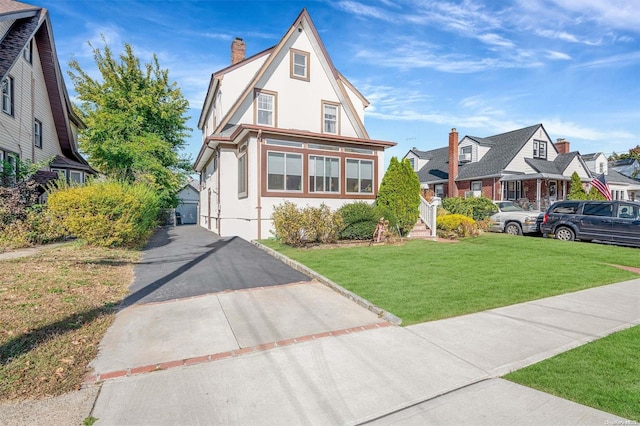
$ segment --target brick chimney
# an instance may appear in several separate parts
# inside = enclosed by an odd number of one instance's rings
[[[231,64],[233,65],[244,60],[246,51],[246,44],[242,38],[236,37],[233,41],[231,45]]]
[[[449,145],[448,156],[449,160],[448,173],[448,197],[458,197],[458,190],[457,185],[455,181],[458,175],[459,158],[458,139],[458,133],[456,128],[452,128],[451,132],[449,134]]]
[[[554,145],[559,154],[565,154],[570,152],[570,142],[566,140],[563,138],[557,138],[557,140],[555,144]]]

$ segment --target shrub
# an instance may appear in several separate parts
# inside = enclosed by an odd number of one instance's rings
[[[332,212],[324,203],[319,207],[305,207],[302,212],[305,217],[306,229],[303,230],[304,238],[306,242],[331,243],[336,241],[340,230],[343,226],[343,220],[341,215],[337,212]]]
[[[485,197],[471,197],[467,198],[453,197],[443,199],[443,208],[450,212],[452,214],[460,214],[472,218],[477,221],[487,218],[496,211],[496,207],[490,199]]]
[[[477,236],[480,232],[476,223],[472,218],[458,214],[450,214],[448,215],[440,216],[436,218],[437,233],[439,237],[453,239],[462,238],[472,236]]]
[[[277,239],[283,243],[291,246],[298,247],[311,243],[327,243],[334,242],[337,238],[340,230],[343,226],[343,221],[341,215],[337,212],[332,212],[324,203],[319,207],[307,207],[300,209],[292,202],[286,201],[280,205],[275,207],[272,216],[274,231],[272,231]]]
[[[343,205],[338,211],[342,218],[344,225],[339,234],[340,239],[361,240],[366,240],[371,239],[375,230],[378,219],[377,212],[373,205],[363,202],[354,202]]]
[[[29,208],[37,203],[39,194],[38,189],[38,185],[33,181],[21,181],[10,187],[0,186],[0,232],[4,226],[6,226],[18,220],[22,221],[26,220]]]
[[[388,168],[382,180],[375,204],[382,207],[387,207],[396,220],[396,225],[402,234],[405,234],[412,229],[419,217],[420,191],[420,183],[418,177],[408,159],[398,161],[396,157],[392,157]]]
[[[48,206],[53,218],[72,234],[94,245],[109,247],[139,245],[147,239],[155,227],[159,211],[159,199],[157,194],[147,186],[114,181],[98,182],[94,181],[84,186],[67,186],[62,184],[50,190],[48,201]]]

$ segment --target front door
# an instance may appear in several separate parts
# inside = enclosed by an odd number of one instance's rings
[[[549,201],[551,203],[557,201],[557,181],[549,181],[548,187],[548,191]]]

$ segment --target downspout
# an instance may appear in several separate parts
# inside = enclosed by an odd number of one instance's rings
[[[261,167],[261,157],[262,135],[262,129],[259,129],[257,135],[256,139],[257,165],[257,203],[256,207],[257,213],[257,235],[258,239],[261,239],[261,219],[262,221],[261,212],[261,184],[262,180]]]
[[[221,179],[221,164],[222,164],[220,156],[220,146],[216,147],[217,167],[217,195],[216,199],[217,209],[217,220],[216,218],[217,230],[218,236],[222,236],[221,231],[221,185],[220,187]]]

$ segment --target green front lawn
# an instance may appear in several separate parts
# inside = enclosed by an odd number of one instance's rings
[[[530,387],[638,422],[640,421],[640,326],[636,326],[564,353],[521,370],[508,374],[505,378],[514,382]]]
[[[412,239],[401,245],[366,246],[333,248],[294,249],[271,240],[261,241],[266,245],[307,266],[385,310],[402,318],[403,325],[407,325],[461,315],[636,278],[637,274],[606,265],[611,264],[640,267],[640,253],[639,249],[575,242],[564,242],[545,238],[515,237],[509,235],[488,233],[476,238],[466,239],[456,243],[444,243]]]

